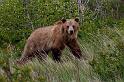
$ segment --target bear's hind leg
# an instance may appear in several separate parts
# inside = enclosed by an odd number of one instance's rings
[[[57,62],[61,62],[61,51],[58,49],[52,49],[52,56],[54,61]]]
[[[46,58],[48,54],[48,51],[37,51],[35,54],[39,62],[44,61]]]
[[[31,55],[26,55],[22,57],[18,60],[17,59],[17,64],[18,64],[22,65],[26,63],[30,60],[33,60],[31,59],[35,56]]]

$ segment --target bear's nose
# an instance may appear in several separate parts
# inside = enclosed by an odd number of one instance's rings
[[[72,29],[70,32],[71,36],[72,35],[74,31]]]
[[[68,29],[68,32],[71,36],[74,32],[74,29],[71,25]]]

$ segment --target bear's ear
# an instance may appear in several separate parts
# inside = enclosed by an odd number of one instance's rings
[[[66,21],[67,20],[63,18],[61,21],[63,22],[61,23],[65,23]]]
[[[78,22],[79,22],[79,18],[75,18],[75,21]]]

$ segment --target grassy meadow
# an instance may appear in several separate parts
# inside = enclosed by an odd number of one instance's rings
[[[124,2],[123,0],[53,0],[1,0],[0,3],[0,82],[124,82]],[[78,34],[78,38],[80,45],[81,51],[82,49],[83,54],[87,56],[87,60],[81,60],[75,59],[75,57],[70,53],[68,48],[65,49],[62,55],[62,63],[55,63],[52,59],[50,53],[48,58],[44,62],[40,62],[35,58],[22,66],[15,65],[15,61],[20,57],[27,39],[33,30],[39,27],[51,25],[55,22],[63,18],[73,18],[78,16],[80,20],[80,29]],[[81,5],[80,1],[82,1]]]

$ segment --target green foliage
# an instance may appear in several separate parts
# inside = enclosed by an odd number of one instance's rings
[[[85,37],[82,36],[82,42],[83,40],[85,44],[88,44],[93,47],[90,48],[93,50],[94,54],[95,54],[93,59],[90,63],[90,64],[93,68],[94,71],[99,74],[102,79],[103,80],[108,81],[112,80],[112,82],[116,80],[115,79],[119,77],[123,78],[124,74],[123,73],[124,69],[123,71],[123,64],[121,63],[124,59],[123,52],[124,54],[123,46],[124,48],[123,41],[123,34],[121,33],[121,29],[123,29],[119,27],[121,27],[119,23],[118,25],[118,21],[114,26],[114,23],[111,25],[115,28],[110,28],[108,24],[106,28],[104,25],[104,27],[99,29],[99,27],[95,32],[94,34],[94,31],[92,32],[86,30]]]

